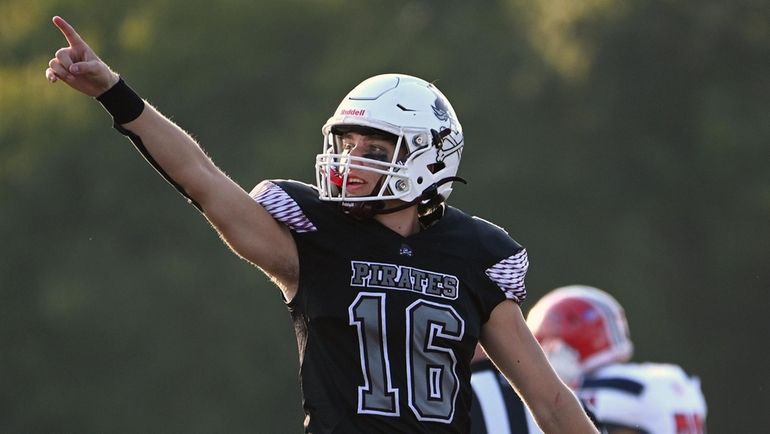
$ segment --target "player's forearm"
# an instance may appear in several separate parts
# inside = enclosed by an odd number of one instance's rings
[[[590,420],[577,399],[570,390],[565,387],[554,395],[553,401],[545,412],[539,411],[534,413],[539,426],[545,433],[574,434],[598,434],[598,431]]]
[[[96,98],[113,117],[115,128],[129,138],[144,157],[161,175],[198,208],[202,210],[201,204],[205,198],[206,193],[213,188],[212,178],[227,178],[206,155],[191,136],[139,97],[124,81],[120,81]]]
[[[201,187],[207,185],[207,179],[210,173],[218,170],[191,136],[147,103],[143,112],[137,119],[122,125],[122,127],[139,137],[148,155],[166,174],[172,180],[180,186],[195,200],[200,199]]]

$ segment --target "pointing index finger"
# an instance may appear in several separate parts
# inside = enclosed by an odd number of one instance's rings
[[[72,26],[59,16],[55,16],[52,20],[54,24],[61,32],[64,36],[71,47],[80,46],[84,45],[85,43],[78,33],[75,30]]]

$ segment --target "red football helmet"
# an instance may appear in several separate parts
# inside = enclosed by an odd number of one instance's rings
[[[557,372],[565,382],[574,384],[577,376],[582,375],[606,364],[627,362],[632,357],[633,347],[629,333],[628,325],[623,308],[610,294],[593,287],[574,285],[554,289],[538,301],[530,310],[527,319],[528,325],[548,356]]]

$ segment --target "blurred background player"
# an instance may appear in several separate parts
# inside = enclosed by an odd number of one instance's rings
[[[577,391],[578,396],[591,408],[600,426],[609,434],[705,434],[707,406],[698,379],[690,376],[680,367],[673,364],[651,363],[628,363],[634,353],[624,310],[617,300],[604,291],[588,286],[573,285],[554,289],[538,301],[529,312],[526,322],[542,346],[552,365],[564,382]]]

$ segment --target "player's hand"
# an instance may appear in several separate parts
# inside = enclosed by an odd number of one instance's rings
[[[53,83],[59,80],[63,81],[71,87],[87,95],[94,97],[101,95],[119,81],[119,76],[108,67],[94,52],[70,24],[60,17],[56,15],[53,19],[53,24],[62,32],[69,46],[59,49],[56,53],[54,58],[49,61],[49,66],[46,70],[46,78]]]

